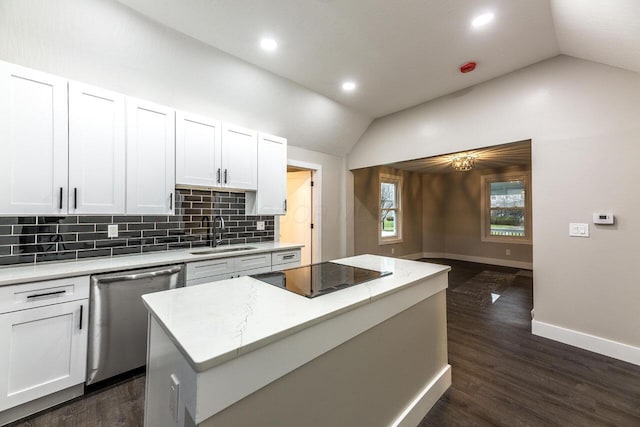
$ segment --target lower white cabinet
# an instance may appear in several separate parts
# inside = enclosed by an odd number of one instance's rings
[[[229,279],[253,274],[257,274],[271,271],[271,253],[259,253],[261,254],[248,255],[218,259],[214,259],[187,264],[187,274],[186,285],[189,286]]]
[[[295,250],[261,253],[234,257],[222,258],[208,260],[190,263],[187,264],[187,286],[202,284],[244,276],[264,273],[298,266],[300,265],[300,249]],[[281,265],[272,265],[272,261],[275,264],[283,264]]]
[[[2,411],[81,383],[85,382],[88,318],[88,299],[83,299],[0,314],[0,341],[2,345],[0,352],[0,411]]]

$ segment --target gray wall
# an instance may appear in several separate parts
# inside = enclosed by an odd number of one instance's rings
[[[463,91],[377,120],[372,124],[348,157],[349,168],[353,169],[523,140],[532,139],[534,303],[536,320],[640,348],[638,313],[640,290],[633,266],[640,260],[637,243],[640,239],[640,198],[636,197],[640,173],[637,162],[640,152],[638,137],[640,133],[640,74],[570,57],[560,56]],[[568,236],[568,222],[591,222],[592,212],[608,209],[617,215],[617,226],[590,226],[591,238],[573,238]],[[391,141],[399,141],[392,151],[385,149]]]
[[[488,258],[487,262],[494,260],[523,263],[532,263],[532,244],[522,244],[487,242],[481,241],[481,180],[483,175],[514,172],[528,172],[529,168],[525,166],[516,166],[501,169],[475,169],[471,171],[450,173],[439,176],[427,175],[423,178],[423,186],[427,194],[423,194],[424,211],[436,203],[442,203],[438,213],[443,216],[433,219],[427,219],[425,213],[425,222],[430,223],[437,238],[444,235],[444,251],[449,257],[465,256],[479,258]],[[424,239],[427,246],[432,246],[431,239],[424,230]],[[511,255],[506,255],[506,249],[511,250]],[[433,252],[429,248],[425,247],[425,252]],[[439,222],[440,230],[436,226],[435,221]]]
[[[353,171],[354,185],[354,210],[355,254],[362,254],[366,253],[398,257],[422,253],[422,200],[421,175],[414,173],[386,167],[373,167]],[[402,227],[403,241],[398,243],[379,245],[378,240],[379,223],[378,219],[379,211],[379,173],[403,176],[402,197]]]

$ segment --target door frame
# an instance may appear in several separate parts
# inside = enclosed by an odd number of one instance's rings
[[[322,223],[321,219],[322,205],[322,165],[291,159],[287,159],[287,166],[291,166],[299,168],[306,169],[311,171],[311,179],[314,183],[312,191],[312,222],[314,226],[311,237],[312,246],[311,251],[311,263],[317,263],[322,262]],[[280,228],[280,217],[276,217],[275,226],[275,236],[279,242]]]

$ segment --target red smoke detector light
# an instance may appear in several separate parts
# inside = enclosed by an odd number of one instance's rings
[[[469,62],[467,63],[466,63],[460,67],[460,72],[463,73],[468,73],[474,70],[475,70],[477,64],[475,63],[477,62]]]

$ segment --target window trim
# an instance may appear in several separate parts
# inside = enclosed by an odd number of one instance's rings
[[[486,242],[520,244],[532,245],[532,223],[531,192],[531,176],[529,171],[515,172],[487,175],[482,175],[481,180],[481,241]],[[492,182],[515,181],[518,180],[524,180],[525,186],[525,237],[509,236],[492,236],[490,233],[490,189],[489,187]]]
[[[403,237],[402,230],[403,232],[402,201],[402,195],[403,177],[400,175],[396,175],[380,173],[379,175],[377,200],[378,208],[378,219],[377,223],[379,227],[382,221],[381,188],[382,183],[390,183],[396,185],[396,201],[397,207],[392,210],[396,210],[396,219],[397,235],[393,236],[383,237],[379,228],[377,232],[378,236],[378,244],[382,245],[399,243],[403,242]]]

